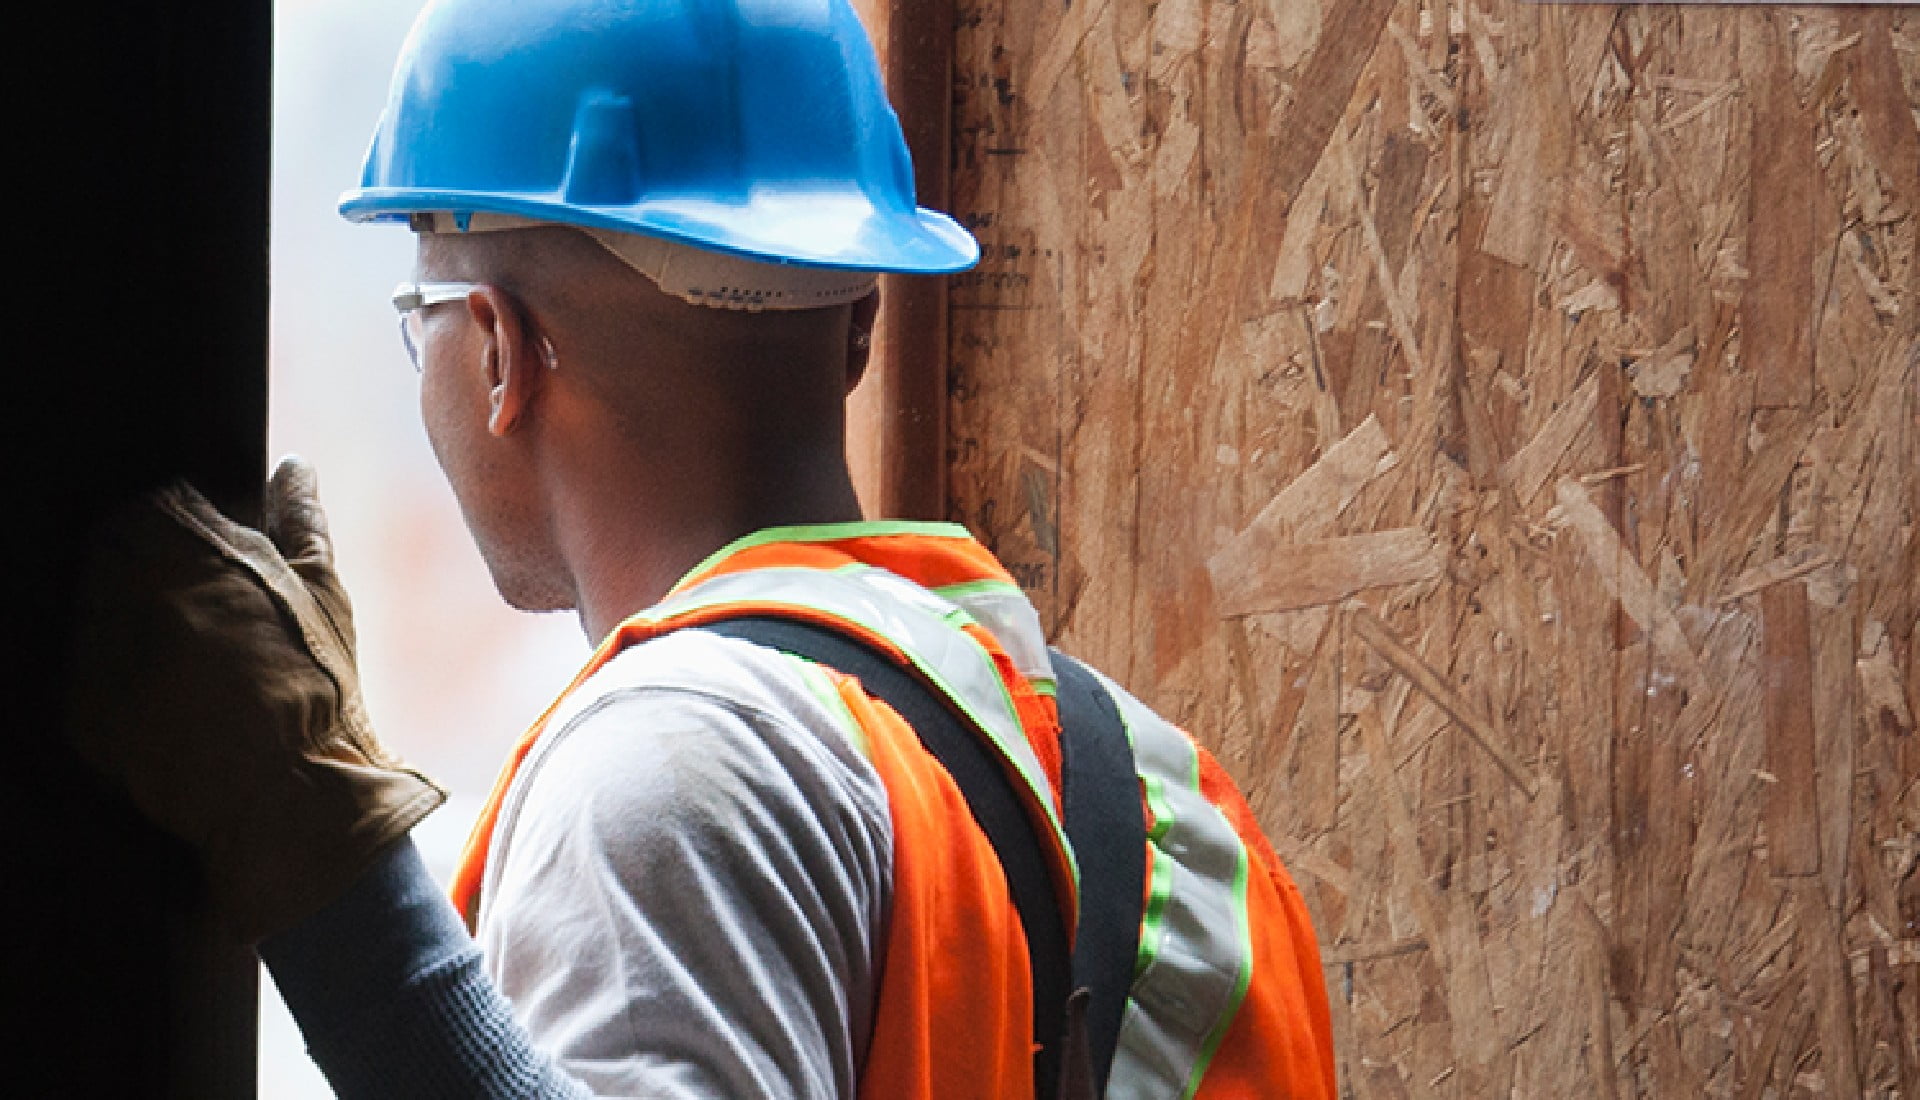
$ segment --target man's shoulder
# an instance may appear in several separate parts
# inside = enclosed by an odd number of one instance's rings
[[[765,819],[794,829],[804,822],[838,821],[832,832],[870,834],[884,842],[888,820],[885,787],[829,706],[808,687],[808,673],[794,657],[708,632],[690,628],[630,647],[604,663],[564,699],[514,779],[494,839],[508,863],[514,853],[574,848],[615,849],[646,839],[737,833],[740,821]]]
[[[764,712],[768,716],[798,719],[801,725],[813,725],[818,702],[811,693],[804,667],[787,654],[696,628],[685,628],[628,646],[608,659],[564,698],[547,721],[547,729],[559,730],[578,723],[591,712],[601,712],[618,702],[647,697],[678,709],[713,710],[734,713]]]
[[[636,772],[669,772],[690,767],[709,775],[727,763],[743,773],[773,767],[791,780],[877,798],[878,781],[860,748],[858,734],[819,691],[824,678],[804,662],[785,653],[691,627],[627,647],[588,676],[555,708],[524,772],[567,772],[566,787],[621,785]]]

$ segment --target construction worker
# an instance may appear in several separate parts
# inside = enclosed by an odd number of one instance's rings
[[[237,934],[258,945],[320,1065],[342,1096],[1333,1097],[1335,1084],[1321,967],[1302,900],[1212,757],[1113,683],[1048,650],[1036,612],[993,556],[955,524],[862,520],[846,466],[843,399],[866,365],[879,271],[946,273],[973,265],[977,246],[949,217],[915,206],[906,151],[865,34],[845,0],[445,0],[428,5],[408,38],[359,185],[340,204],[349,220],[403,222],[418,235],[417,272],[395,295],[430,440],[503,599],[524,610],[574,609],[598,650],[508,761],[445,898],[406,836],[443,794],[379,747],[358,697],[352,629],[309,467],[288,459],[272,477],[262,531],[239,526],[178,485],[112,521],[93,562],[74,697],[83,750],[202,857],[212,898]]]

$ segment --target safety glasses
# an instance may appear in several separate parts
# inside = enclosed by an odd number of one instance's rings
[[[399,285],[393,292],[392,303],[398,313],[401,338],[410,361],[417,373],[420,369],[419,351],[423,338],[423,311],[428,307],[464,299],[481,284],[462,282],[407,282]]]

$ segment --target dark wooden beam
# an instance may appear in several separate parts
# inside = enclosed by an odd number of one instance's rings
[[[935,277],[887,276],[882,279],[882,305],[871,367],[849,406],[849,450],[857,484],[869,516],[946,519],[947,304],[945,279]],[[912,153],[919,204],[946,210],[949,176],[953,0],[855,0],[877,46],[890,95]]]
[[[8,896],[9,1096],[252,1097],[255,1087],[256,959],[210,920],[189,854],[145,824],[117,791],[105,788],[68,752],[61,732],[66,616],[70,585],[89,520],[114,503],[176,476],[186,476],[237,517],[257,517],[265,447],[271,16],[269,0],[148,0],[99,8],[43,11],[53,25],[14,51],[10,225],[16,293],[10,352],[11,517],[10,651],[23,678],[8,734],[4,818]]]

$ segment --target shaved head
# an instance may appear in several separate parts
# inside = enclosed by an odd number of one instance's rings
[[[705,395],[722,399],[728,416],[754,416],[758,405],[809,413],[791,429],[817,425],[829,406],[836,435],[847,383],[843,360],[853,306],[753,312],[692,304],[667,294],[584,232],[555,226],[475,233],[421,235],[419,257],[423,277],[496,284],[513,293],[553,344],[557,357],[616,411],[631,416],[648,415],[671,388],[685,403]]]

